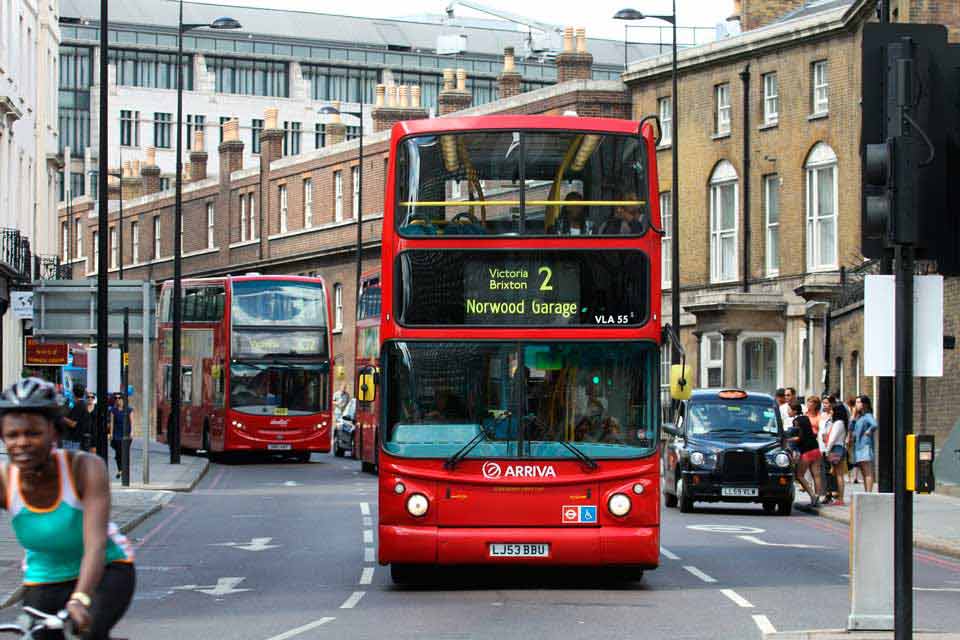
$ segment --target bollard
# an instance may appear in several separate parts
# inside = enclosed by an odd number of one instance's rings
[[[890,493],[858,493],[853,496],[850,524],[850,614],[848,620],[848,630],[894,630],[894,533],[892,524],[894,516],[894,495]]]

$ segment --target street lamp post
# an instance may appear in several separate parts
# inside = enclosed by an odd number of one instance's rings
[[[672,15],[646,15],[633,9],[624,9],[617,12],[613,18],[623,20],[641,20],[647,18],[653,18],[665,21],[672,25],[672,67],[671,72],[672,80],[671,111],[672,118],[671,143],[672,168],[671,211],[671,324],[678,337],[680,333],[680,311],[679,230],[679,172],[678,167],[679,139],[678,76],[677,65],[676,0],[672,2]],[[680,350],[672,349],[671,363],[680,364]]]
[[[183,34],[191,30],[205,27],[218,30],[239,29],[241,24],[232,18],[224,17],[218,18],[211,23],[183,23],[183,0],[179,0],[178,25],[178,51],[176,63],[177,73],[177,98],[175,180],[174,241],[174,279],[172,303],[173,307],[173,327],[171,351],[171,412],[167,434],[171,464],[180,464],[180,432],[181,388],[182,272],[182,122],[183,98]]]

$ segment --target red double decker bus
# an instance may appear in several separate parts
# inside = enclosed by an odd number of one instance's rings
[[[312,452],[329,452],[330,445],[332,395],[330,364],[330,313],[325,286],[320,278],[254,275],[184,280],[182,292],[181,441],[183,448],[206,451],[211,458],[228,451],[261,451],[284,452],[304,462]],[[171,412],[172,281],[163,284],[159,314],[160,373],[157,383],[157,439],[165,443]]]
[[[434,119],[399,123],[393,127],[383,234],[379,369],[359,370],[358,397],[379,403],[379,560],[399,583],[416,578],[424,566],[472,564],[583,565],[615,567],[636,576],[659,565],[659,505],[660,221],[655,153],[655,126],[632,121],[564,116],[492,116]]]
[[[380,345],[379,338],[381,303],[380,273],[375,272],[362,275],[356,323],[355,372],[373,371],[377,370]],[[362,470],[370,472],[377,470],[378,454],[377,441],[379,418],[378,405],[369,398],[361,400],[356,389],[354,395],[357,400],[355,412],[354,456],[360,460]]]

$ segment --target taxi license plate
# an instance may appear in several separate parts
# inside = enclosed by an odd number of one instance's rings
[[[292,444],[268,444],[267,447],[268,450],[281,451],[292,450]]]
[[[723,487],[721,491],[722,496],[739,497],[754,497],[758,496],[758,488]]]
[[[549,557],[549,544],[543,543],[490,543],[489,550],[490,557]]]

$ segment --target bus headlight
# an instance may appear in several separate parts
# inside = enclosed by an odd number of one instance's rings
[[[626,515],[630,512],[632,504],[630,499],[626,494],[618,493],[611,496],[608,502],[608,508],[611,514],[618,517],[622,517]]]
[[[409,514],[414,517],[422,517],[427,513],[429,505],[427,498],[423,494],[417,493],[413,493],[408,499],[406,503],[406,507]]]
[[[785,468],[790,466],[790,459],[789,455],[784,452],[780,452],[774,457],[774,461],[777,466],[781,468]]]

